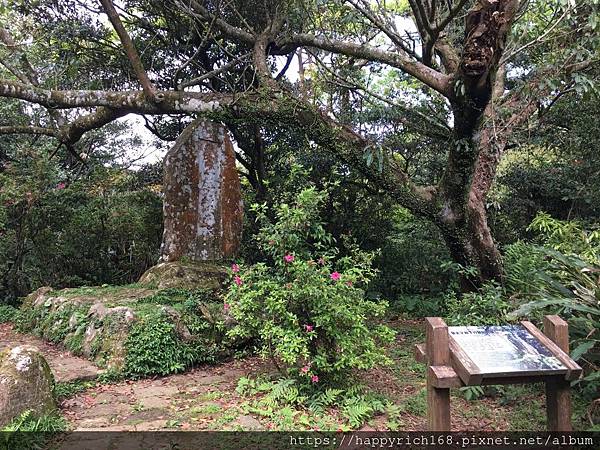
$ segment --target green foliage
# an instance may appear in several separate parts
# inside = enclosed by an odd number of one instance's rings
[[[185,326],[190,333],[188,337],[183,336],[177,329],[178,324],[173,321],[173,317],[169,316],[164,309],[157,309],[146,312],[134,323],[128,333],[125,344],[126,358],[124,372],[127,376],[136,378],[154,375],[165,375],[182,371],[195,364],[216,361],[224,352],[224,345],[222,341],[221,324],[209,323],[205,317],[194,314],[183,315],[181,325]]]
[[[406,410],[410,413],[418,416],[425,417],[427,414],[427,393],[426,389],[420,389],[416,394],[408,398],[406,405],[403,405]]]
[[[177,337],[174,324],[169,322],[167,317],[161,314],[146,316],[132,327],[125,344],[127,351],[127,359],[125,370],[128,375],[135,377],[145,376],[157,374],[162,375],[181,371],[191,362],[188,354]]]
[[[598,354],[594,352],[594,348],[600,341],[596,336],[600,328],[600,284],[598,276],[600,272],[600,266],[591,264],[576,256],[563,254],[552,249],[540,248],[549,263],[537,276],[537,285],[528,292],[519,294],[517,298],[520,302],[519,308],[510,315],[517,317],[540,316],[544,314],[558,314],[569,320],[571,332],[575,339],[572,341],[574,358],[581,359],[585,355],[591,358],[589,362],[597,364],[599,360]]]
[[[480,386],[467,386],[460,388],[460,392],[465,399],[469,401],[476,400],[480,398],[484,395],[484,387]]]
[[[274,422],[277,430],[297,429],[299,426],[306,429],[311,429],[315,423],[320,424],[325,429],[339,426],[334,422],[328,422],[327,419],[333,409],[338,409],[341,416],[347,424],[348,429],[357,429],[374,416],[387,411],[391,404],[380,397],[369,392],[361,385],[355,385],[345,388],[322,386],[316,390],[315,385],[299,384],[295,378],[285,378],[273,381],[267,379],[242,377],[238,382],[237,391],[240,395],[251,398],[250,404],[246,407],[249,411],[270,419]]]
[[[507,300],[503,287],[495,283],[486,283],[479,291],[467,293],[460,296],[452,291],[446,295],[446,302],[448,323],[454,325],[498,325],[507,322],[506,314],[510,311],[510,304]]]
[[[0,297],[13,302],[16,297],[23,296],[42,285],[51,285],[57,288],[86,284],[99,285],[104,283],[125,284],[136,280],[156,259],[161,236],[161,202],[159,196],[147,186],[139,186],[135,173],[120,169],[97,167],[86,177],[72,179],[42,153],[18,154],[18,159],[0,174],[0,270],[3,274],[0,284]]]
[[[507,286],[508,292],[519,305],[509,316],[515,318],[523,317],[540,319],[544,314],[557,314],[569,321],[572,351],[571,356],[587,369],[587,375],[579,382],[585,395],[593,396],[600,385],[598,374],[600,355],[598,351],[600,347],[600,269],[597,256],[598,239],[596,231],[589,232],[576,222],[559,221],[541,213],[530,227],[541,234],[540,238],[548,247],[544,247],[517,243],[507,248]]]
[[[450,260],[449,254],[437,229],[431,224],[416,217],[403,208],[393,208],[393,222],[391,228],[387,230],[385,239],[381,244],[381,252],[375,260],[375,264],[382,269],[369,288],[371,291],[380,292],[387,298],[394,299],[394,303],[405,304],[407,312],[413,312],[418,316],[416,309],[410,306],[410,295],[435,295],[444,291],[448,285],[454,281],[455,277],[453,273],[440,271],[440,266]]]
[[[96,386],[97,382],[96,381],[92,381],[74,380],[76,381],[64,382],[58,382],[54,384],[53,390],[53,394],[57,402],[61,403],[60,402],[92,387]]]
[[[514,296],[528,295],[537,291],[543,282],[542,277],[549,265],[542,250],[538,247],[520,241],[509,245],[504,248],[504,259],[506,276],[505,285],[508,294]]]
[[[18,311],[17,309],[9,305],[4,305],[0,304],[0,324],[13,321],[17,318]]]
[[[528,230],[535,232],[542,237],[543,244],[551,248],[565,254],[573,254],[578,255],[591,262],[597,262],[600,258],[600,230],[596,229],[592,230],[588,230],[579,221],[566,221],[555,219],[546,213],[540,212],[536,216],[528,228]]]
[[[337,250],[332,245],[334,240],[325,230],[318,216],[320,204],[325,200],[327,194],[308,187],[298,193],[295,204],[283,203],[274,208],[275,223],[268,220],[266,206],[254,206],[262,226],[256,238],[262,251],[270,257],[270,263],[258,263],[241,269],[234,265],[234,280],[225,298],[226,306],[238,323],[229,335],[258,339],[261,354],[268,356],[295,376],[310,381],[339,376],[353,368],[365,369],[390,362],[383,350],[383,343],[392,341],[393,333],[390,329],[374,322],[385,313],[386,303],[370,301],[365,298],[365,287],[374,274],[371,264],[372,256],[354,249],[351,255],[336,259]]]
[[[2,432],[38,432],[42,433],[47,432],[52,432],[65,431],[67,428],[67,423],[65,419],[57,415],[49,415],[37,416],[33,410],[27,410],[2,429]]]
[[[105,286],[94,288],[89,287],[49,293],[50,295],[66,299],[56,305],[50,300],[36,306],[28,302],[22,307],[15,323],[21,332],[32,332],[50,341],[63,344],[68,350],[78,355],[84,354],[101,366],[111,365],[115,353],[124,357],[124,366],[115,367],[104,375],[107,382],[124,376],[141,377],[158,374],[163,375],[181,371],[195,364],[215,361],[228,354],[235,343],[225,338],[223,308],[222,303],[215,303],[217,293],[200,290],[170,289],[158,290],[152,295],[139,299],[126,297],[132,294],[132,286]],[[119,306],[129,308],[135,319],[131,322],[118,315],[108,314],[101,319],[88,313],[93,303],[89,302],[89,296],[101,298],[107,307]],[[97,333],[84,353],[84,339],[90,326]],[[83,296],[88,301],[81,301],[77,296]]]
[[[66,431],[68,427],[67,421],[62,417],[57,414],[37,415],[32,409],[24,412],[0,430],[0,448],[14,450],[26,450],[46,448],[45,446],[54,433]]]
[[[428,317],[441,316],[445,314],[445,297],[441,295],[407,294],[402,294],[397,297],[390,307],[390,312],[393,313],[406,314],[411,317],[421,318],[422,317]]]

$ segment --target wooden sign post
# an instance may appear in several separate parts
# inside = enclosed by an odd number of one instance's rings
[[[430,431],[450,431],[450,389],[464,386],[483,385],[515,384],[545,382],[546,387],[548,430],[553,431],[571,431],[570,382],[580,376],[583,369],[569,357],[568,324],[558,316],[545,316],[544,321],[544,334],[528,320],[518,325],[471,327],[448,327],[441,318],[426,318],[426,343],[416,345],[416,359],[427,364],[428,423]]]

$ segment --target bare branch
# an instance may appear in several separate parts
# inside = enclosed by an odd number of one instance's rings
[[[222,19],[217,17],[212,14],[196,0],[175,0],[175,3],[184,10],[188,11],[198,18],[201,18],[205,20],[214,21],[214,25],[227,35],[239,40],[248,44],[254,44],[255,40],[255,36],[248,32],[237,27],[231,25]]]
[[[178,89],[182,90],[188,87],[200,84],[204,80],[211,78],[224,72],[232,68],[237,64],[247,59],[250,55],[250,52],[243,55],[218,68],[204,74],[191,80],[179,84]]]
[[[115,8],[111,0],[100,0],[101,3],[107,15],[119,37],[128,58],[139,81],[146,96],[153,101],[161,99],[156,96],[155,89],[144,68],[142,62],[133,42],[123,25]]]
[[[451,77],[427,66],[420,62],[403,55],[396,52],[387,52],[371,46],[355,44],[356,43],[335,40],[319,37],[309,34],[304,33],[290,37],[288,42],[299,46],[303,45],[359,58],[383,63],[399,69],[414,77],[433,89],[447,97],[451,96],[450,83]]]
[[[345,0],[349,3],[365,17],[376,27],[384,33],[395,45],[415,59],[419,59],[416,53],[406,45],[404,41],[391,27],[384,23],[382,19],[378,17],[375,13],[368,8],[368,5],[360,6],[356,0]]]
[[[24,125],[26,126],[13,126],[7,125],[5,126],[0,126],[0,135],[21,134],[42,135],[49,136],[57,138],[60,136],[60,130],[52,128],[47,128],[43,127]]]

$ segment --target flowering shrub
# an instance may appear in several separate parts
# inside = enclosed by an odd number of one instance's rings
[[[225,308],[236,320],[238,324],[229,332],[234,336],[257,338],[262,355],[272,358],[280,370],[286,370],[310,383],[316,383],[337,377],[353,368],[364,369],[389,362],[382,345],[393,340],[393,331],[384,325],[377,324],[376,319],[384,314],[387,304],[366,299],[364,288],[375,273],[371,266],[372,255],[354,249],[350,256],[338,257],[332,238],[324,229],[319,219],[319,208],[328,193],[309,188],[299,193],[295,205],[281,204],[274,208],[275,223],[268,220],[266,206],[254,206],[262,226],[257,238],[261,250],[272,260],[268,263],[259,263],[248,267],[234,264],[232,268],[233,283],[226,295]]]

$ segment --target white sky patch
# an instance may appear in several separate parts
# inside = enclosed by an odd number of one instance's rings
[[[161,161],[164,157],[169,146],[162,146],[158,145],[158,138],[145,127],[145,122],[142,116],[134,114],[129,114],[117,120],[121,122],[127,123],[131,134],[123,136],[123,138],[139,137],[141,143],[139,147],[133,148],[129,145],[125,153],[126,156],[120,161],[116,161],[120,164],[127,166],[133,170],[137,169],[146,164],[152,164]],[[118,139],[116,139],[116,144],[118,144]]]

